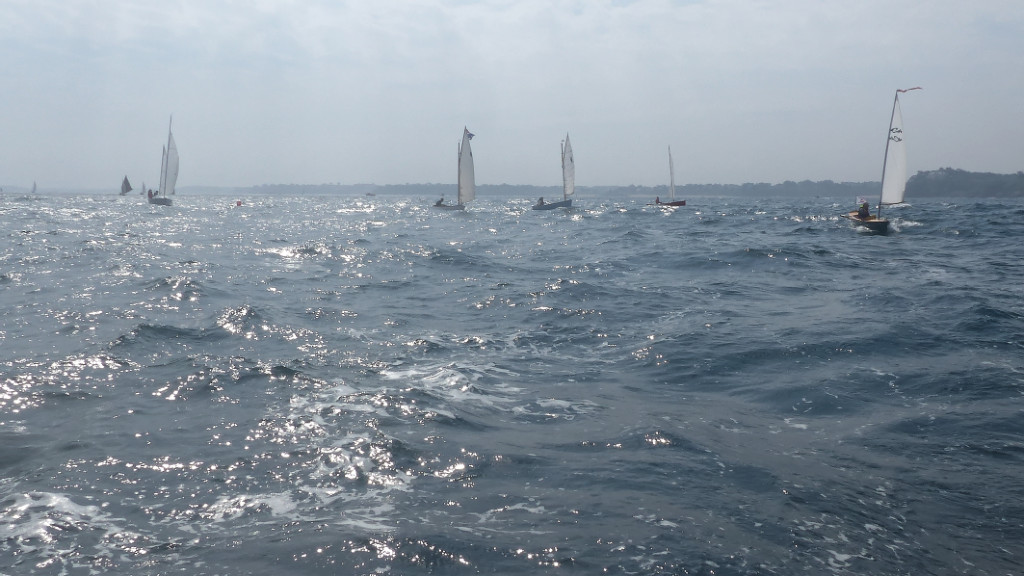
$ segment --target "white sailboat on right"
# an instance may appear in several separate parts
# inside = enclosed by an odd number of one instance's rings
[[[870,209],[867,202],[862,202],[858,209],[842,215],[873,232],[884,234],[888,231],[889,221],[881,217],[882,206],[892,205],[902,203],[904,199],[907,175],[906,145],[904,139],[903,123],[898,95],[909,91],[922,89],[920,86],[907,89],[898,89],[895,94],[883,163],[883,169],[879,204],[875,215],[870,215]]]

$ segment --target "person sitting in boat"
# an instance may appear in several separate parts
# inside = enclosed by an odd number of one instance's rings
[[[870,212],[868,203],[864,201],[860,206],[857,213],[857,217],[862,219],[866,219],[870,217]]]
[[[443,205],[444,200],[443,195],[442,195],[439,200],[435,203],[435,206],[439,206]]]
[[[544,197],[540,197],[538,202],[538,206],[542,206],[546,203],[545,202],[543,198]]]
[[[153,196],[153,192],[152,189],[149,189],[148,192],[148,197],[150,200]]]
[[[661,204],[660,197],[661,196],[656,196],[655,204]]]

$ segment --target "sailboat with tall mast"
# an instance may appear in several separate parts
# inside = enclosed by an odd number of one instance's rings
[[[123,196],[127,195],[133,188],[131,186],[127,176],[125,176],[122,182],[121,187],[120,195]]]
[[[443,196],[433,205],[437,208],[447,210],[464,210],[466,204],[475,199],[475,174],[473,157],[470,142],[474,135],[468,131],[468,128],[464,127],[464,134],[458,149],[458,171],[457,204],[445,204]]]
[[[661,206],[686,206],[686,200],[675,200],[674,169],[674,165],[670,145],[668,148],[668,154],[670,174],[669,197],[669,202],[660,201],[660,197],[656,197],[654,204]]]
[[[159,188],[148,196],[149,203],[169,206],[173,203],[169,196],[174,194],[174,188],[178,174],[179,162],[178,153],[171,129],[171,124],[172,118],[169,122],[168,137],[168,141],[166,145],[163,149],[162,157],[160,183]]]
[[[921,86],[896,90],[887,139],[883,167],[880,196],[876,215],[871,215],[866,201],[862,203],[859,209],[842,215],[847,218],[873,232],[884,234],[888,231],[889,221],[881,217],[882,206],[901,204],[904,199],[907,176],[907,165],[902,116],[898,95],[914,90],[920,90]]]
[[[556,202],[546,203],[542,196],[537,203],[531,208],[534,210],[550,210],[558,208],[570,208],[572,203],[572,198],[575,188],[575,169],[574,158],[568,132],[562,144],[561,156],[562,164],[563,190],[563,200]]]

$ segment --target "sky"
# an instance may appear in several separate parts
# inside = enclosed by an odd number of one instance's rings
[[[910,173],[947,167],[1001,173],[1024,171],[1024,1],[1004,0],[224,0],[2,0],[0,16],[0,186],[51,189],[118,189],[123,175],[152,187],[158,179],[170,119],[181,159],[178,187],[276,184],[455,183],[457,146],[464,126],[472,132],[477,184],[560,185],[560,142],[569,133],[575,157],[577,186],[662,185],[668,181],[667,148],[671,145],[677,184],[769,182],[792,180],[878,181],[895,90],[923,86],[900,97]]]

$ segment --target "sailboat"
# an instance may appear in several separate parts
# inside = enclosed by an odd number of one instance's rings
[[[853,211],[842,215],[873,232],[884,234],[888,231],[889,221],[881,217],[881,206],[903,203],[907,178],[907,166],[902,117],[899,102],[899,94],[921,89],[921,86],[912,88],[896,90],[887,139],[883,167],[880,197],[877,213],[872,217],[865,201],[858,211]]]
[[[532,208],[534,210],[550,210],[558,208],[570,208],[572,203],[571,197],[574,193],[575,167],[571,145],[568,133],[562,145],[561,157],[562,161],[563,191],[563,200],[558,202],[546,203],[542,196],[539,200]]]
[[[178,172],[179,162],[178,153],[171,129],[171,122],[169,122],[168,139],[167,145],[163,148],[161,168],[160,184],[158,190],[149,195],[149,203],[170,206],[172,201],[169,195],[173,194]]]
[[[674,171],[674,165],[671,152],[671,148],[669,145],[668,150],[668,155],[670,172],[669,201],[665,202],[661,201],[660,197],[656,197],[654,204],[661,206],[685,206],[687,201],[683,200],[675,201]]]
[[[31,191],[34,195],[35,194],[37,193],[37,185],[35,181],[34,180],[33,185]]]
[[[448,210],[464,210],[466,204],[475,198],[475,177],[474,164],[470,141],[475,136],[464,127],[463,137],[458,149],[458,195],[457,204],[445,204],[443,196],[433,205],[437,208]]]
[[[126,175],[122,181],[120,195],[126,195],[133,189],[130,184]]]

